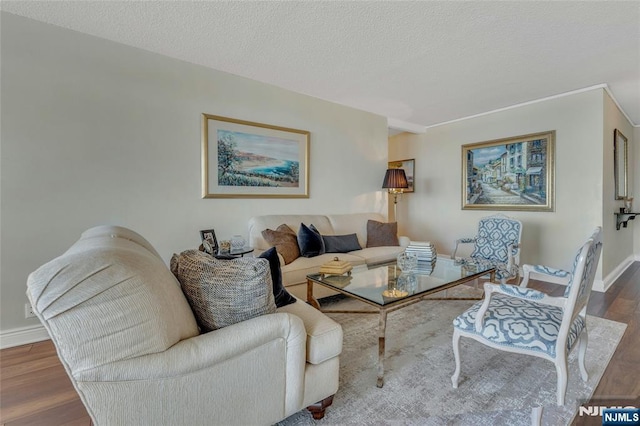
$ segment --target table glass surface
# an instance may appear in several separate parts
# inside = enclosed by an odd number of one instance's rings
[[[313,281],[338,290],[344,293],[351,294],[382,306],[417,296],[435,290],[448,284],[467,282],[491,272],[494,269],[470,264],[461,265],[448,258],[438,258],[434,268],[431,272],[416,270],[404,274],[394,262],[380,265],[361,265],[353,268],[350,276],[344,275],[339,276],[333,275],[310,274],[306,276]]]

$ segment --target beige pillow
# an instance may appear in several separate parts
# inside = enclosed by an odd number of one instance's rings
[[[367,225],[367,247],[394,246],[399,246],[399,241],[397,235],[397,222],[388,223],[384,223],[372,220],[368,220]]]
[[[177,278],[200,326],[202,332],[210,331],[276,311],[272,285],[270,265],[267,259],[250,257],[245,257],[230,259],[218,259],[197,250],[186,250],[179,255],[174,254],[171,260],[171,270]]]
[[[296,233],[289,227],[285,224],[281,224],[276,230],[266,229],[262,231],[263,238],[272,246],[276,247],[277,252],[283,257],[285,264],[289,264],[300,256],[300,252]]]

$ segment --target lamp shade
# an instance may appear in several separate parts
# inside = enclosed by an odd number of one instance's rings
[[[404,189],[408,188],[408,183],[404,169],[398,168],[388,169],[387,168],[383,183],[382,188],[393,189]]]

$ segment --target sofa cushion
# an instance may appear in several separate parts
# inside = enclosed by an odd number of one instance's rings
[[[217,329],[262,315],[275,312],[276,308],[274,300],[269,263],[266,259],[247,257],[220,260],[197,250],[187,250],[179,255],[174,254],[171,260],[171,270],[175,274],[203,332]]]
[[[385,223],[372,220],[367,220],[367,247],[394,246],[399,246],[399,243],[397,235],[397,222]]]
[[[275,229],[277,230],[266,229],[262,231],[262,235],[269,245],[275,247],[277,251],[281,254],[286,265],[292,262],[300,256],[300,251],[298,246],[297,235],[290,227],[284,224],[282,224]]]
[[[333,229],[327,215],[301,214],[283,214],[281,215],[269,215],[255,216],[250,219],[248,223],[249,239],[248,243],[252,247],[258,250],[265,250],[271,246],[262,235],[262,231],[266,229],[276,229],[280,224],[285,224],[296,233],[301,222],[314,224],[321,234],[331,235],[332,234],[342,234],[354,231],[344,232],[338,232]]]
[[[348,254],[351,256],[362,258],[367,265],[370,265],[395,261],[398,255],[406,249],[400,246],[385,246],[383,247],[376,247],[364,248],[360,250],[351,252]]]
[[[359,243],[361,247],[366,247],[367,241],[367,224],[368,220],[374,220],[380,222],[385,222],[385,217],[378,213],[368,212],[370,213],[357,213],[341,214],[327,215],[328,218],[334,231],[330,233],[326,232],[322,234],[327,235],[341,235],[350,234],[355,232],[358,238]]]
[[[321,235],[312,223],[308,226],[301,222],[297,237],[298,246],[300,251],[300,255],[304,257],[314,257],[325,253],[325,246]]]
[[[275,303],[278,308],[295,302],[297,300],[287,292],[282,283],[282,275],[279,257],[276,248],[272,247],[259,255],[259,258],[264,258],[269,262]]]
[[[326,253],[345,253],[361,249],[357,236],[354,232],[353,234],[343,235],[324,235],[322,236],[324,243]]]
[[[342,350],[343,333],[340,325],[321,312],[310,306],[305,303],[299,302],[278,309],[278,312],[286,312],[297,316],[302,319],[307,333],[307,350],[306,361],[312,364],[319,364],[340,354]]]

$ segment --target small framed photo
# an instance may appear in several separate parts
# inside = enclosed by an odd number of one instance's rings
[[[209,245],[214,253],[217,252],[218,248],[218,244],[214,229],[209,229],[207,230],[201,230],[200,233],[203,245],[206,249],[207,245]],[[204,243],[206,242],[207,244]]]
[[[415,159],[406,159],[408,160],[392,161],[388,162],[388,168],[399,168],[404,169],[405,173],[408,183],[408,188],[404,189],[403,193],[410,193],[415,192],[415,177],[414,179],[415,171]]]

